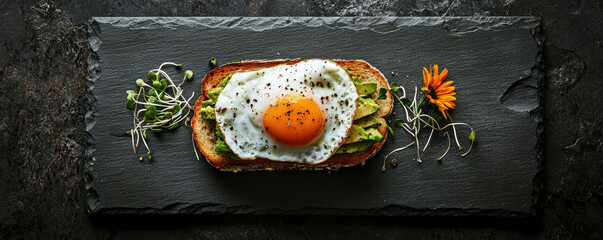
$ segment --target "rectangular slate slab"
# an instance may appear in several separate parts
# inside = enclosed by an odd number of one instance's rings
[[[282,214],[387,215],[464,215],[521,216],[529,215],[535,198],[533,183],[539,167],[541,123],[539,115],[539,89],[542,83],[540,19],[531,17],[424,18],[381,17],[377,18],[351,17],[207,18],[92,18],[89,29],[88,86],[89,111],[86,116],[88,138],[86,174],[89,210],[93,213]],[[383,72],[389,81],[405,87],[410,97],[422,81],[422,67],[438,64],[449,69],[448,79],[453,80],[457,90],[457,108],[450,114],[455,121],[470,123],[478,135],[472,153],[462,158],[455,145],[441,162],[435,159],[445,151],[448,141],[441,132],[435,134],[427,151],[421,153],[422,163],[418,163],[415,147],[391,155],[400,162],[397,168],[392,168],[388,161],[386,173],[381,171],[384,155],[413,141],[401,128],[395,128],[381,151],[365,165],[332,172],[262,172],[233,174],[216,171],[202,159],[197,162],[191,139],[191,128],[181,127],[174,131],[148,135],[148,140],[153,153],[153,160],[138,161],[139,155],[133,154],[129,136],[123,133],[131,128],[132,112],[126,109],[126,89],[136,89],[135,81],[166,60],[184,64],[183,70],[168,69],[175,79],[181,79],[185,68],[193,70],[196,77],[182,86],[188,97],[194,91],[195,99],[199,96],[202,77],[212,69],[208,64],[209,57],[215,57],[219,64],[254,59],[313,58],[364,59]],[[469,145],[467,128],[458,127],[459,141],[467,149]],[[390,120],[402,118],[401,107],[397,103]],[[429,132],[423,131],[421,143],[426,143]],[[142,146],[137,151],[146,152]]]

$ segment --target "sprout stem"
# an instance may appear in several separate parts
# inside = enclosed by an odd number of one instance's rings
[[[426,144],[423,149],[423,153],[425,151],[430,142],[432,136],[435,129],[433,127],[430,133],[429,137]]]
[[[468,154],[469,154],[471,150],[474,143],[474,141],[471,141],[471,143],[470,147],[467,152],[466,152],[460,155],[463,157],[464,157]]]
[[[418,139],[418,135],[420,126],[417,126],[415,129],[415,138],[417,150],[417,161],[420,163],[422,163],[422,161],[420,157],[420,153],[419,148],[420,150],[420,145]],[[418,120],[417,122],[416,120],[415,123],[419,124]]]
[[[453,132],[456,143],[459,148],[459,150],[463,148],[461,146],[459,143],[457,136],[456,129],[454,125],[452,125],[453,129]],[[450,115],[448,114],[447,114],[450,119],[451,123],[453,123],[453,121]]]
[[[135,134],[134,129],[132,129],[130,130],[131,136],[132,144],[134,155],[136,155],[136,149],[135,145],[134,134]]]
[[[195,154],[196,157],[199,162],[200,160],[200,159],[197,152],[197,148],[195,144],[194,137],[195,136],[191,134],[193,147]]]
[[[385,164],[388,157],[392,154],[398,151],[404,150],[405,149],[413,145],[414,144],[416,143],[414,141],[409,144],[403,147],[399,148],[396,149],[387,154],[384,158],[383,166],[382,169],[385,169]]]
[[[443,155],[438,158],[438,160],[440,160],[444,158],[448,152],[450,148],[451,144],[450,136],[449,136],[448,132],[444,132],[444,135],[446,135],[448,139],[448,145],[447,149]]]

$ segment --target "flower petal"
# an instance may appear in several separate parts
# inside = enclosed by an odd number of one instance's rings
[[[440,79],[444,80],[447,78],[448,70],[446,68],[440,73],[442,74],[439,74]]]
[[[454,107],[452,102],[448,101],[442,101],[442,104],[446,106],[448,108],[449,108],[453,109]]]
[[[435,87],[436,92],[437,92],[446,88],[450,86],[453,82],[454,81],[447,81],[443,83],[441,83],[436,89]]]
[[[452,101],[456,100],[456,97],[455,97],[451,95],[441,95],[443,96],[438,96],[438,100],[448,101]]]
[[[423,71],[424,85],[427,89],[429,87],[430,81],[431,76],[430,75],[427,69],[424,66]]]
[[[437,91],[437,94],[449,94],[451,93],[456,94],[454,93],[455,87],[451,87],[453,86],[449,87],[439,91]]]

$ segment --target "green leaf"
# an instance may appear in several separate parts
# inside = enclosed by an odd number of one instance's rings
[[[163,91],[165,91],[166,87],[167,89],[168,84],[168,80],[164,78],[160,80],[161,86],[160,90]]]
[[[174,113],[176,113],[180,111],[181,109],[180,105],[176,105],[175,107],[174,105]]]
[[[127,90],[126,92],[128,95],[132,95],[132,94],[136,95],[137,93],[135,91],[131,90]]]
[[[142,134],[144,139],[146,140],[147,138],[146,131],[142,131],[144,132]]]
[[[394,92],[395,92],[399,89],[396,83],[394,82],[393,81],[390,85],[391,90]]]
[[[395,119],[395,126],[398,128],[402,128],[404,123],[405,122],[401,119],[397,119],[396,121]]]
[[[168,130],[173,130],[177,128],[179,126],[178,123],[175,123],[171,125],[168,127]]]
[[[379,95],[377,99],[386,99],[387,97],[387,89],[383,88],[380,88]]]
[[[166,113],[164,116],[164,119],[171,119],[173,115],[171,114],[173,113],[168,113],[170,112]]]
[[[387,171],[386,170],[385,166],[383,166],[381,170],[383,172]]]
[[[152,155],[149,151],[148,156],[149,160],[151,160],[152,156]]]
[[[210,57],[209,64],[210,66],[215,67],[217,66],[217,61],[213,56],[211,59]]]
[[[145,122],[150,123],[150,124],[155,122],[156,121],[152,118],[148,118],[146,115],[146,114],[145,112],[144,120]]]
[[[186,70],[185,72],[185,76],[187,79],[191,79],[193,76],[193,72],[190,70]]]
[[[356,83],[361,83],[362,81],[357,77],[352,77],[352,80]]]
[[[159,128],[151,128],[149,129],[157,133],[163,132],[161,131],[164,129]]]
[[[476,135],[474,131],[473,131],[469,134],[468,138],[471,142],[475,142],[474,141],[476,137]]]
[[[163,93],[161,93],[160,98],[161,99],[165,101],[171,100],[167,97],[167,94]]]
[[[161,91],[161,89],[162,85],[160,81],[153,81],[153,88],[156,90]]]
[[[183,64],[178,64],[175,66],[179,67],[183,66]]]
[[[148,109],[147,107],[147,111],[150,111],[154,113],[152,114],[156,114],[157,109],[156,106],[152,105],[149,105]]]
[[[156,90],[152,88],[151,88],[148,93],[148,96],[157,97],[157,95],[158,95]]]
[[[134,110],[135,108],[136,102],[135,104],[134,100],[130,99],[127,103],[127,109],[130,110]]]
[[[133,98],[137,95],[135,94],[130,94],[127,96],[127,100],[130,101],[134,101],[134,99]]]
[[[147,78],[152,81],[154,81],[158,80],[158,78],[157,74],[152,71],[151,71],[147,74]]]
[[[392,128],[388,125],[387,126],[386,124],[387,128],[391,134],[394,134],[394,132]]]
[[[147,108],[147,111],[145,112],[145,116],[149,118],[150,119],[155,119],[157,115],[157,110],[155,106],[151,105]]]
[[[148,102],[151,103],[155,103],[157,102],[157,98],[154,96],[149,96],[148,98]],[[154,105],[153,107],[155,107]]]
[[[147,111],[145,113],[145,120],[149,119],[147,120],[151,121],[152,119],[154,122],[155,118],[155,114],[151,113],[153,112]]]
[[[409,107],[413,104],[412,103],[409,99],[405,98],[402,98],[402,102],[405,106]]]
[[[136,83],[139,87],[147,86],[148,87],[149,85],[145,83],[143,79],[138,79],[137,78]]]

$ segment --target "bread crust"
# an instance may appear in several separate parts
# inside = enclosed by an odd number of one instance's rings
[[[205,157],[208,163],[218,170],[232,172],[269,170],[336,170],[343,167],[349,167],[364,164],[367,159],[373,156],[381,149],[387,138],[387,124],[384,118],[391,113],[393,106],[393,100],[387,80],[381,72],[363,60],[332,60],[340,66],[348,69],[350,75],[358,77],[363,81],[377,81],[377,89],[384,88],[388,89],[386,99],[376,100],[379,90],[371,96],[381,108],[378,112],[373,114],[383,123],[377,128],[383,136],[383,140],[374,144],[369,148],[363,151],[350,154],[336,154],[323,162],[316,164],[289,162],[281,162],[260,158],[253,160],[233,160],[214,150],[217,137],[215,131],[215,120],[208,120],[201,117],[201,102],[208,99],[208,93],[218,87],[224,78],[235,72],[252,71],[284,64],[291,65],[304,61],[304,59],[263,60],[229,63],[214,69],[205,76],[202,83],[202,95],[196,102],[194,106],[194,116],[192,120],[193,138],[199,150]]]

